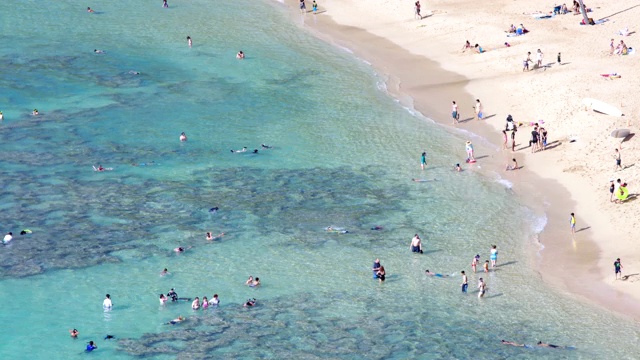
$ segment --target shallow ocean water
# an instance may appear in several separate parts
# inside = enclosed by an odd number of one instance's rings
[[[633,358],[638,352],[638,325],[545,288],[528,258],[530,240],[544,215],[524,207],[510,190],[478,166],[455,174],[451,165],[463,159],[465,137],[408,112],[377,88],[379,80],[367,65],[323,43],[288,22],[288,14],[270,2],[237,2],[171,1],[169,10],[154,1],[100,3],[93,6],[97,13],[87,14],[85,6],[66,0],[43,5],[32,1],[0,4],[1,47],[0,108],[6,118],[0,125],[0,168],[4,174],[0,194],[0,230],[18,232],[25,227],[34,231],[32,235],[18,236],[0,252],[0,317],[4,323],[1,358],[73,358],[82,356],[86,341],[95,340],[100,348],[93,354],[121,360],[145,355],[157,358],[431,358]],[[470,275],[470,295],[459,294],[459,270],[470,271],[469,262],[477,252],[486,260],[491,244],[498,244],[500,267],[488,274]],[[184,302],[159,307],[158,296],[173,287],[184,297],[221,295],[222,307],[195,312]],[[576,347],[572,350],[511,348],[500,345],[500,338],[530,344],[538,340]],[[372,280],[370,266],[379,256],[389,275],[384,285]],[[425,241],[425,255],[410,254],[409,241],[417,231]],[[475,286],[479,276],[487,278],[489,292],[483,300],[476,299]],[[274,147],[257,153],[231,153],[229,149],[258,148],[263,142]],[[249,275],[260,276],[263,286],[253,290],[242,285]],[[107,292],[113,296],[114,311],[103,312],[101,302]],[[227,233],[220,241],[206,242],[204,231]],[[421,150],[428,151],[428,170],[418,169]],[[326,233],[323,229],[329,225],[349,229],[349,234]],[[181,314],[189,318],[183,325],[162,325]],[[424,276],[425,269],[455,276],[443,279]],[[240,304],[255,296],[259,306],[245,310]],[[79,340],[70,339],[66,330],[76,327],[80,332]],[[115,170],[98,173],[91,170],[97,163]],[[235,52],[244,50],[248,59],[236,61]],[[185,144],[177,140],[183,130],[190,138]],[[181,255],[172,251],[177,245],[189,248]],[[487,154],[496,150],[479,146],[477,152]],[[187,48],[186,35],[193,37],[194,48]],[[166,267],[172,274],[161,278],[158,273]],[[35,117],[28,114],[35,107],[43,114]],[[117,340],[102,340],[106,334],[114,334]],[[415,184],[410,178],[430,180]]]

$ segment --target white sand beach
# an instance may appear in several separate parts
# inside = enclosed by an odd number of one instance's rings
[[[554,3],[543,1],[518,2],[499,0],[490,3],[462,0],[421,2],[422,19],[415,17],[413,0],[321,0],[318,14],[297,14],[305,25],[316,31],[327,40],[349,48],[357,55],[369,61],[388,82],[389,91],[395,96],[407,95],[415,100],[414,108],[439,122],[473,131],[501,145],[505,119],[509,113],[517,123],[523,123],[516,136],[516,153],[506,150],[491,154],[492,166],[500,168],[515,156],[523,168],[504,176],[514,183],[514,192],[545,208],[550,220],[539,240],[544,246],[540,268],[544,280],[551,285],[640,320],[640,246],[632,235],[640,222],[640,202],[635,198],[639,191],[638,136],[640,102],[634,92],[640,85],[640,54],[610,55],[609,43],[612,38],[617,45],[622,39],[631,49],[640,46],[640,30],[633,27],[640,12],[640,5],[633,1],[588,1],[586,5],[593,10],[588,16],[603,23],[591,26],[580,25],[582,15],[562,14],[538,20],[533,14],[552,14]],[[550,134],[547,150],[533,153],[528,146],[532,123],[540,123]],[[481,121],[471,120],[451,125],[451,100],[457,100],[462,120],[473,118],[473,105],[476,98],[481,99],[486,119]],[[628,184],[630,196],[622,205],[610,202],[610,179],[619,179]],[[624,116],[618,117],[597,113],[585,107],[583,98],[594,98],[621,110]],[[542,67],[523,71],[523,63],[529,51],[534,62],[538,48],[544,54]],[[506,32],[512,24],[523,24],[529,31],[526,35],[509,37]],[[613,261],[622,258],[624,280],[614,280]],[[630,129],[631,134],[623,141],[609,136],[612,131],[619,128]],[[569,225],[569,215],[576,213],[578,231],[572,240]],[[479,44],[486,51],[482,54],[462,49],[467,39],[472,45]],[[615,171],[614,151],[620,148],[623,170]],[[299,0],[286,0],[297,11]],[[616,33],[626,27],[630,33],[628,37]],[[601,74],[619,74],[621,77],[605,77]]]

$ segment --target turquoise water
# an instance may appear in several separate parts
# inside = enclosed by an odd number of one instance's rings
[[[32,235],[19,236],[0,250],[0,316],[3,326],[0,357],[10,359],[71,358],[89,356],[82,351],[87,341],[94,340],[100,348],[90,355],[119,360],[143,356],[158,358],[423,358],[428,359],[507,358],[633,358],[638,352],[638,325],[546,289],[529,261],[531,238],[544,222],[544,215],[522,206],[494,174],[478,167],[454,174],[450,165],[461,160],[466,138],[405,110],[383,92],[372,70],[348,54],[325,45],[289,23],[288,14],[271,2],[171,2],[168,10],[157,1],[96,3],[96,14],[87,14],[85,6],[72,1],[0,3],[1,48],[0,107],[6,118],[0,125],[0,166],[4,183],[0,195],[0,231],[34,230]],[[498,244],[500,267],[485,276],[490,292],[480,301],[474,292],[478,275],[470,274],[470,295],[459,294],[459,270],[470,271],[469,262],[477,252],[487,259],[491,244]],[[221,295],[222,307],[195,312],[185,303],[158,305],[158,295],[174,287],[182,297]],[[572,350],[524,349],[500,345],[500,338],[531,344],[538,340],[576,347]],[[378,256],[389,274],[384,284],[371,280],[371,263]],[[425,241],[425,255],[412,255],[408,249],[411,236],[418,231]],[[255,148],[264,143],[274,146],[257,154],[232,154],[229,149]],[[242,285],[249,275],[259,276],[264,284],[255,290]],[[115,309],[105,313],[100,305],[105,293],[111,293]],[[426,269],[456,276],[452,279],[427,278],[422,273]],[[220,241],[206,242],[204,231],[227,233]],[[345,227],[350,234],[331,234],[322,230],[329,225]],[[428,170],[419,171],[419,153],[428,150]],[[176,326],[162,324],[182,314],[189,319]],[[245,310],[240,304],[255,296],[259,306]],[[91,170],[97,163],[115,170],[99,173]],[[68,328],[80,330],[79,340],[69,339]],[[235,52],[244,50],[248,59],[236,61]],[[183,130],[190,139],[184,144],[177,139]],[[181,255],[172,251],[177,245],[189,248]],[[494,148],[479,146],[478,153],[492,153]],[[186,35],[193,37],[194,48],[187,47]],[[35,117],[28,114],[35,107],[43,114]],[[115,335],[117,340],[102,340],[106,333]],[[165,266],[172,275],[158,276]],[[384,226],[383,231],[370,231],[374,225]],[[432,181],[413,183],[411,177]]]

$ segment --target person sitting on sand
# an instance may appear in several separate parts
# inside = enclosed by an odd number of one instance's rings
[[[513,170],[517,170],[519,168],[518,165],[518,164],[515,158],[513,158],[512,161],[513,161],[513,165],[507,164],[506,167],[506,171]]]
[[[471,49],[472,47],[469,41],[467,40],[462,49],[463,53],[464,52],[468,49]]]
[[[512,24],[511,24],[509,29],[508,32],[509,33],[516,33],[516,27]]]
[[[244,55],[243,51],[239,51],[236,56],[236,59],[244,59],[245,57],[245,53]]]
[[[618,31],[618,34],[622,36],[629,36],[630,33],[628,27],[625,28]]]
[[[477,53],[481,53],[485,52],[481,46],[478,45],[480,44],[475,44],[474,48]]]
[[[566,14],[568,13],[568,9],[566,3],[563,3],[561,7],[560,12],[562,14]]]

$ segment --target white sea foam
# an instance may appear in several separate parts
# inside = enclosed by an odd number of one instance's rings
[[[513,183],[508,180],[500,178],[500,179],[497,180],[498,183],[505,186],[508,189],[512,189],[513,185]]]

